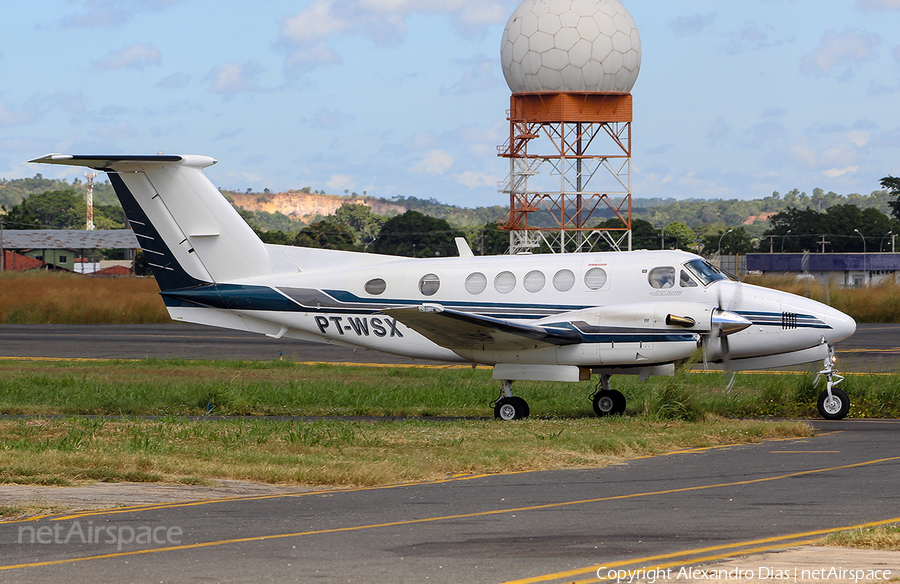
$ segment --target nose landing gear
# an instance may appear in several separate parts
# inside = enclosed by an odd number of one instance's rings
[[[815,384],[817,384],[820,376],[826,376],[826,389],[819,395],[817,405],[820,415],[826,420],[841,420],[849,413],[850,403],[847,393],[835,387],[845,379],[834,367],[835,360],[833,347],[829,347],[829,356],[824,361],[824,368],[816,374]]]

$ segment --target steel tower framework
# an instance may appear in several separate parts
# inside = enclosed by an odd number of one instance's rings
[[[631,249],[631,146],[632,96],[626,93],[565,92],[513,93],[508,114],[509,136],[505,144],[498,147],[499,156],[509,159],[510,169],[508,177],[497,186],[510,197],[510,214],[499,227],[510,231],[510,253],[528,252],[543,246],[555,253],[594,250],[603,241],[616,250]],[[614,226],[588,227],[590,218],[599,219],[600,211],[609,211],[616,220]],[[543,211],[540,218],[531,215]]]

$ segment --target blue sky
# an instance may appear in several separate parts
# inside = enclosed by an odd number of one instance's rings
[[[507,175],[508,163],[495,155],[508,130],[505,114],[510,94],[499,63],[500,42],[507,19],[520,2],[496,0],[340,0],[240,2],[201,0],[49,0],[7,3],[0,27],[0,178],[82,176],[83,170],[25,165],[26,160],[50,152],[88,154],[161,152],[211,155],[220,161],[206,172],[218,187],[277,191],[307,187],[343,194],[345,190],[379,196],[416,196],[464,206],[508,204],[496,185]],[[900,0],[846,0],[823,3],[809,0],[690,1],[624,0],[641,33],[643,59],[634,95],[632,194],[636,197],[757,198],[794,189],[869,194],[886,174],[900,175]]]

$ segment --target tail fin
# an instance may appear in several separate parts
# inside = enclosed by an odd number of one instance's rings
[[[49,154],[29,162],[89,167],[107,173],[162,291],[209,283],[227,282],[273,273],[272,264],[264,244],[203,173],[202,169],[216,163],[215,159],[203,156],[154,155],[117,155],[105,156]]]

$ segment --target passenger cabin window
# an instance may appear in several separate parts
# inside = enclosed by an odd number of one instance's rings
[[[660,289],[669,288],[673,287],[675,280],[675,269],[672,267],[658,267],[651,270],[648,275],[648,281],[653,288]]]
[[[685,270],[681,270],[680,275],[680,279],[679,283],[681,287],[685,288],[692,287],[697,287],[698,285],[690,276]]]
[[[539,292],[545,286],[546,279],[543,273],[537,270],[534,270],[525,275],[523,283],[526,290],[533,293]]]
[[[553,278],[553,284],[555,289],[561,292],[569,291],[574,286],[575,280],[575,276],[573,272],[567,269],[563,269],[556,273]]]
[[[597,290],[601,288],[606,284],[607,278],[607,272],[602,268],[596,267],[590,269],[585,273],[584,282],[587,287],[592,290]]]
[[[386,281],[380,278],[375,278],[370,280],[365,284],[364,288],[367,293],[373,295],[379,295],[383,293],[386,289]]]
[[[514,274],[508,271],[504,271],[497,275],[494,280],[494,286],[497,292],[504,294],[511,292],[515,288],[516,282],[516,278]]]
[[[440,286],[440,281],[437,275],[433,274],[427,274],[421,278],[419,282],[419,289],[421,293],[426,296],[434,295],[438,290]]]
[[[483,273],[475,272],[468,276],[465,283],[466,290],[471,294],[475,295],[479,294],[485,290],[487,285],[487,278]]]

